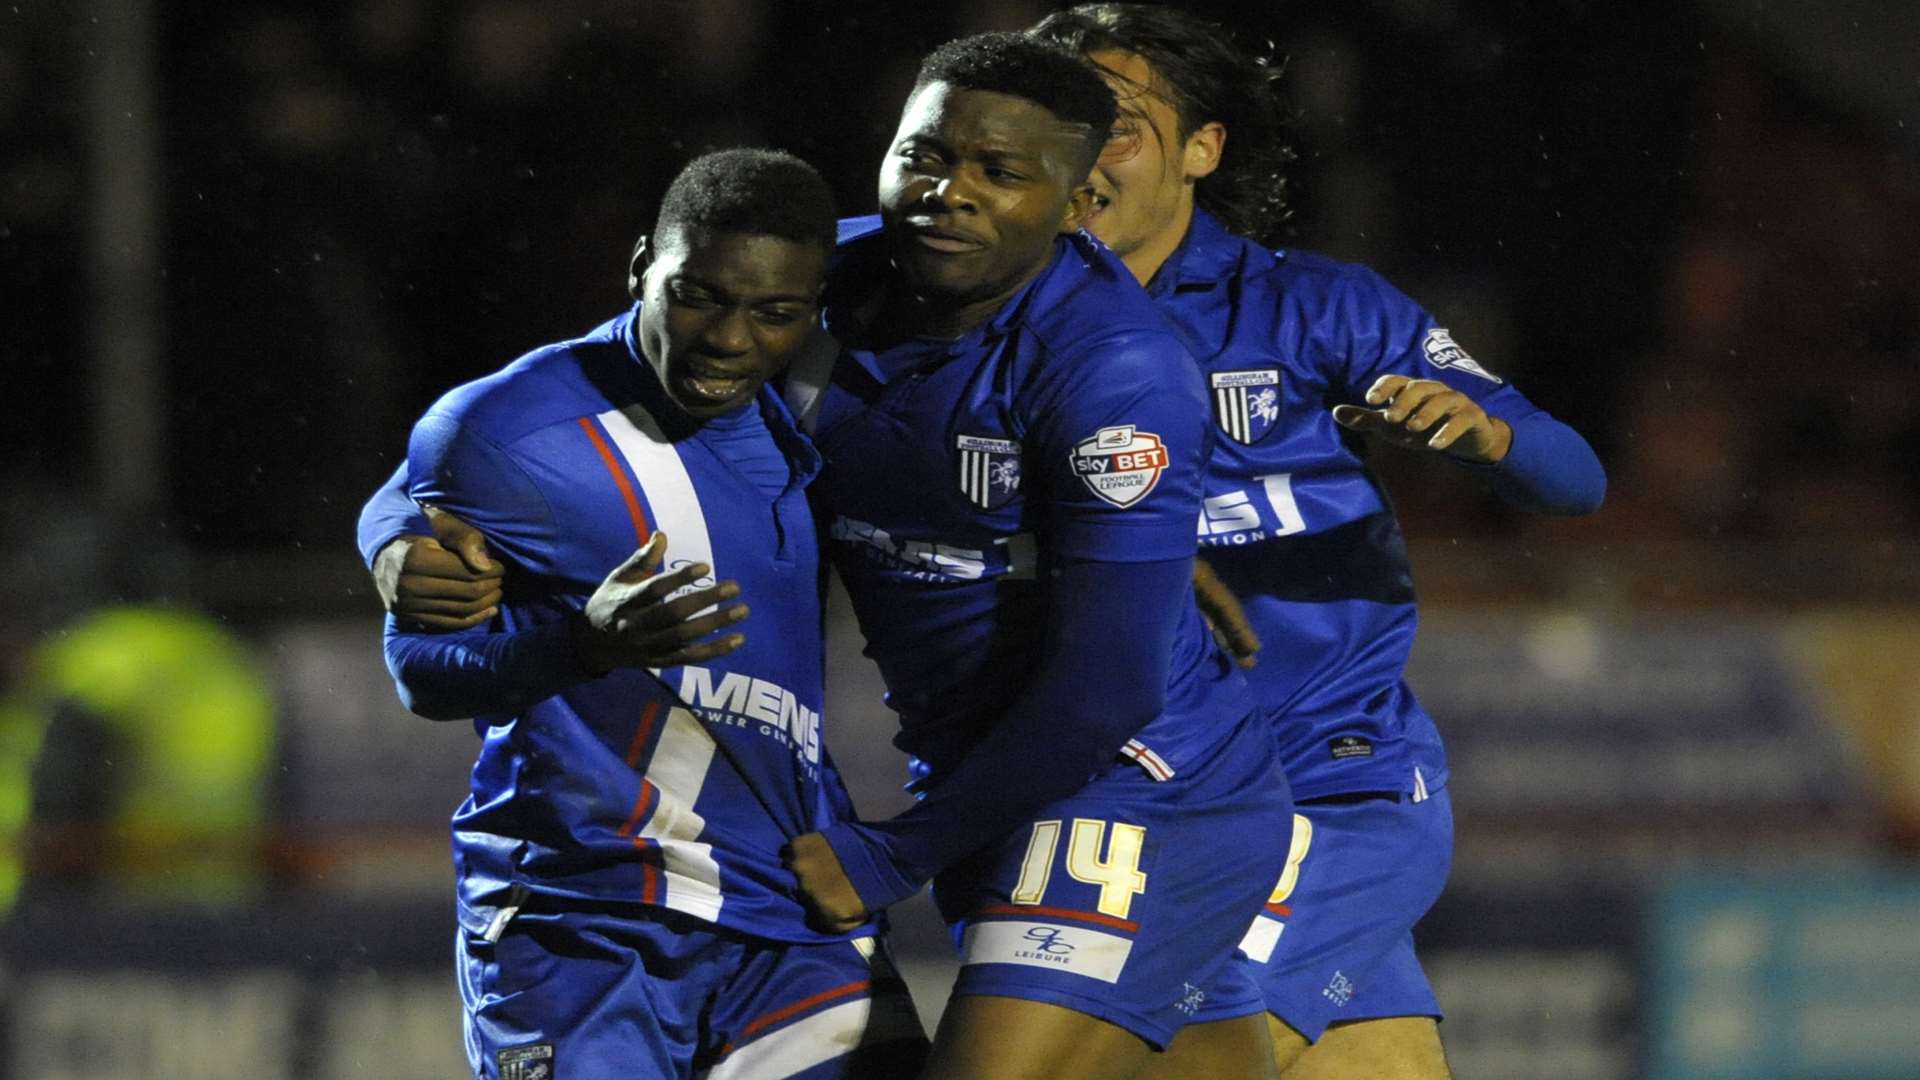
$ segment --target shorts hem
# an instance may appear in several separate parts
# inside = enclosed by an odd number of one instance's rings
[[[1347,1024],[1380,1020],[1421,1017],[1432,1018],[1437,1024],[1444,1020],[1444,1013],[1436,1007],[1431,1009],[1420,1008],[1390,1009],[1362,1015],[1343,1015],[1335,1017],[1322,1017],[1311,1033],[1277,1009],[1269,1007],[1264,1011],[1306,1039],[1309,1044],[1316,1043],[1323,1037],[1326,1030],[1335,1024]]]
[[[1164,1051],[1181,1026],[1154,1022],[1133,1011],[1118,1007],[1107,1001],[1073,992],[1009,981],[976,978],[964,986],[956,984],[953,996],[999,996],[1054,1005],[1097,1018],[1124,1029],[1148,1042],[1157,1051]]]

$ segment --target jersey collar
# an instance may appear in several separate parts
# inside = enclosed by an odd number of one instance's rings
[[[1167,295],[1184,286],[1208,286],[1227,280],[1239,271],[1250,242],[1229,232],[1207,212],[1196,207],[1188,231],[1177,248],[1162,265],[1148,285],[1149,293],[1157,298]]]

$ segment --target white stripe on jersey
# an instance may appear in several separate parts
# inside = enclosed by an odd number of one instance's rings
[[[865,1042],[887,1041],[879,1038],[866,1038],[874,1000],[866,996],[839,1004],[760,1037],[736,1049],[713,1068],[700,1075],[701,1080],[753,1080],[789,1076],[853,1052]],[[904,1032],[895,1037],[904,1038],[912,1034]]]
[[[713,737],[687,709],[675,706],[669,712],[644,776],[657,790],[659,802],[638,835],[657,841],[666,871],[664,906],[715,922],[723,903],[719,869],[710,844],[697,841],[706,823],[695,809],[717,747]]]
[[[669,546],[662,573],[692,562],[703,562],[713,567],[713,580],[718,580],[724,572],[716,565],[704,512],[685,465],[675,445],[666,438],[656,420],[637,404],[601,413],[598,418],[625,459],[643,492],[656,531],[667,533]],[[698,586],[689,584],[674,595],[691,590]]]

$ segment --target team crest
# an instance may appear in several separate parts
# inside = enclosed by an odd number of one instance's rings
[[[1021,447],[1016,441],[963,434],[957,437],[958,481],[961,490],[970,503],[981,509],[994,510],[1006,505],[1019,491],[1021,476]]]
[[[1132,424],[1101,428],[1094,435],[1079,442],[1069,456],[1072,469],[1097,497],[1117,507],[1130,507],[1145,498],[1154,488],[1169,460],[1166,448],[1157,435],[1138,431]]]
[[[1436,367],[1457,369],[1477,376],[1497,384],[1503,383],[1502,379],[1485,369],[1464,350],[1453,341],[1448,330],[1444,328],[1435,328],[1428,331],[1423,346],[1425,355],[1429,363]]]
[[[1215,417],[1220,428],[1231,438],[1240,443],[1250,445],[1260,440],[1276,425],[1280,410],[1279,393],[1280,377],[1277,369],[1214,372],[1210,374]]]

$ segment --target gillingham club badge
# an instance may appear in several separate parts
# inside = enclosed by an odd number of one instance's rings
[[[1273,429],[1279,417],[1280,374],[1276,369],[1213,372],[1209,376],[1216,422],[1223,432],[1238,443],[1249,445],[1257,442]]]
[[[1071,468],[1097,497],[1117,507],[1126,508],[1144,499],[1154,488],[1169,460],[1166,448],[1158,435],[1138,431],[1132,424],[1101,428],[1094,435],[1079,442],[1071,453]]]
[[[1017,442],[996,438],[961,434],[957,436],[957,463],[959,488],[971,504],[983,510],[998,509],[1010,501],[1019,490],[1021,475],[1021,447]]]

